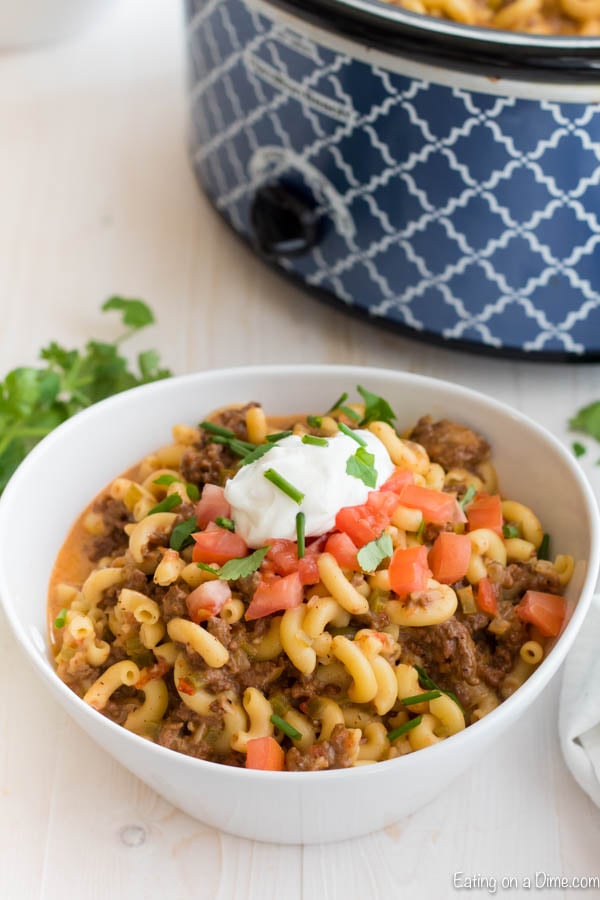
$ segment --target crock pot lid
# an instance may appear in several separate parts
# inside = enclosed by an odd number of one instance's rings
[[[600,37],[560,36],[538,35],[465,25],[448,20],[414,13],[392,4],[375,0],[266,0],[267,3],[328,30],[380,50],[403,55],[414,60],[492,77],[496,74],[505,77],[576,82],[600,81]]]

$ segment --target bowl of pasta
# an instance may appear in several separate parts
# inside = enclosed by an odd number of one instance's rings
[[[600,274],[595,258],[600,233],[596,154],[600,133],[598,62],[600,50],[600,5],[596,0],[278,0],[186,0],[189,59],[191,159],[198,182],[220,215],[263,260],[322,300],[400,333],[457,348],[537,360],[600,359]]]
[[[0,500],[0,596],[16,641],[52,695],[99,745],[179,809],[226,832],[260,840],[289,843],[336,841],[384,828],[429,801],[516,721],[556,672],[584,619],[599,568],[599,521],[594,498],[574,459],[548,432],[495,400],[453,384],[406,373],[354,366],[287,366],[204,371],[147,385],[103,401],[66,422],[38,445],[15,473]],[[14,526],[29,509],[52,526],[37,533],[34,561],[28,532]]]

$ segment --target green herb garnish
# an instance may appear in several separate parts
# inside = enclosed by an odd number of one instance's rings
[[[217,516],[215,519],[215,523],[219,526],[231,532],[235,532],[235,524],[232,519],[227,517]]]
[[[368,573],[374,572],[382,561],[387,558],[392,556],[393,552],[393,544],[390,535],[384,533],[380,537],[365,544],[357,553],[357,559],[363,571]]]
[[[377,473],[374,467],[375,456],[362,447],[359,447],[355,453],[348,458],[346,465],[346,473],[351,476],[362,480],[365,485],[372,488],[376,488]]]
[[[343,423],[338,423],[338,429],[352,439],[362,447],[367,447],[367,442],[362,437],[356,434],[354,430],[350,428]]]
[[[422,518],[416,532],[416,536],[419,538],[422,538],[424,532],[425,526],[425,520],[426,519]]]
[[[240,466],[244,466],[248,464],[252,463],[260,458],[272,449],[273,445],[268,443],[262,445],[258,445],[253,451],[244,456],[240,463]]]
[[[356,390],[362,397],[365,403],[365,413],[360,423],[363,426],[373,421],[382,421],[392,425],[393,421],[396,417],[391,407],[387,401],[381,397],[374,394],[359,385]]]
[[[175,493],[165,497],[162,501],[150,509],[147,515],[152,515],[156,513],[168,512],[181,504],[182,500],[180,494]]]
[[[298,560],[299,559],[305,556],[305,514],[302,512],[298,512],[296,516],[297,551]]]
[[[269,468],[263,473],[264,477],[277,487],[281,491],[296,503],[300,504],[304,498],[304,493],[298,489],[272,468]]]
[[[503,524],[502,529],[503,534],[504,538],[508,539],[513,538],[517,538],[521,535],[518,527],[512,524]]]
[[[272,714],[270,718],[271,723],[291,739],[294,740],[299,740],[302,738],[302,734],[295,728],[278,715]]]
[[[62,608],[59,612],[54,621],[54,627],[57,629],[62,629],[66,623],[68,610],[66,608]]]
[[[340,412],[344,413],[347,417],[356,422],[359,422],[361,419],[361,415],[351,408],[345,405],[341,405],[339,408]]]
[[[39,441],[56,427],[76,413],[100,400],[135,386],[171,376],[170,370],[159,368],[159,356],[153,349],[138,354],[137,361],[138,372],[129,369],[129,362],[120,352],[121,344],[143,328],[154,322],[154,316],[148,306],[140,300],[111,297],[102,306],[103,311],[115,310],[121,313],[121,322],[127,329],[112,342],[88,341],[83,350],[67,349],[54,341],[40,351],[40,357],[45,363],[45,367],[21,367],[11,370],[0,383],[0,493],[19,464]]]
[[[577,431],[588,434],[600,442],[600,401],[595,401],[579,410],[574,417],[570,419],[568,423],[570,430]]]
[[[578,458],[582,457],[587,452],[585,446],[577,441],[572,442],[572,448],[574,455]]]
[[[315,436],[308,434],[304,434],[301,439],[301,442],[308,445],[321,446],[327,446],[328,443],[327,439],[321,437]]]
[[[250,575],[259,568],[266,555],[270,548],[270,544],[265,547],[259,548],[247,557],[234,558],[228,561],[218,569],[215,569],[205,563],[197,562],[198,567],[210,572],[221,580],[234,581],[240,578]]]
[[[310,427],[318,428],[322,428],[322,417],[317,415],[308,415],[306,419],[307,423]]]
[[[388,740],[392,743],[400,737],[420,725],[422,721],[422,715],[419,715],[387,733]]]
[[[211,434],[223,437],[235,438],[236,436],[232,430],[206,420],[200,422],[199,427]]]
[[[195,516],[178,523],[174,528],[171,533],[169,544],[170,548],[174,550],[179,551],[192,544],[193,542],[192,534],[198,531],[198,523]]]
[[[293,430],[286,430],[279,432],[266,435],[266,440],[270,443],[274,443],[280,440],[290,436],[293,434]]]
[[[174,475],[168,474],[166,473],[153,480],[153,484],[162,485],[170,485],[176,482],[180,481],[180,478]]]
[[[340,407],[348,398],[348,393],[344,392],[332,406],[327,410],[327,414],[328,414],[340,408]]]
[[[472,501],[476,493],[476,489],[471,483],[468,487],[465,493],[459,502],[459,504],[464,511],[466,505],[467,505]]]
[[[550,560],[550,537],[548,533],[544,533],[542,541],[537,551],[537,558],[540,560]]]
[[[227,437],[220,435],[214,435],[212,438],[212,442],[218,444],[225,445],[236,455],[244,458],[254,451],[255,445],[237,438],[235,437]]]
[[[416,704],[420,702],[425,702],[439,698],[443,693],[439,690],[433,690],[422,694],[404,698],[400,701],[404,706],[408,706]]]
[[[413,664],[418,674],[418,680],[421,687],[439,691],[449,697],[458,705],[459,709],[464,712],[463,708],[455,694],[450,691],[445,690],[435,683],[433,679],[429,676],[423,668],[417,664]]]
[[[192,483],[186,482],[186,491],[191,501],[195,502],[199,500],[200,496],[200,492],[197,486]]]

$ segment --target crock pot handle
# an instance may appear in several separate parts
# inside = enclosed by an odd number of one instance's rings
[[[266,257],[300,256],[309,251],[320,239],[320,216],[313,201],[289,185],[278,183],[262,185],[256,192],[251,204],[250,213],[250,223],[253,240],[259,252]]]

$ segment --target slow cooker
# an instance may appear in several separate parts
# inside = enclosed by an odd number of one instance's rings
[[[464,26],[369,0],[186,0],[191,116],[191,151],[196,178],[218,212],[268,263],[328,301],[410,335],[464,349],[543,360],[600,361],[600,39],[595,37],[546,37]]]

